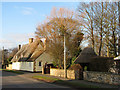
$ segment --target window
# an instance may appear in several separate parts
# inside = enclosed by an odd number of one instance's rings
[[[41,62],[39,62],[39,66],[41,66]]]

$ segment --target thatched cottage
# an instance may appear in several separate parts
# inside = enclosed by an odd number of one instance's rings
[[[92,63],[92,59],[90,59],[97,56],[98,55],[94,52],[93,48],[89,47],[85,47],[87,48],[84,48],[80,54],[76,59],[74,62],[74,63],[79,64],[81,65],[84,70],[85,65],[86,66],[87,66],[88,71],[89,69],[89,65],[91,61]]]
[[[90,71],[88,70],[93,71],[108,72],[109,71],[111,67],[114,62],[116,63],[119,61],[117,59],[116,61],[112,58],[114,57],[108,57],[96,56],[98,55],[94,52],[93,48],[89,47],[85,47],[87,48],[84,48],[82,52],[80,54],[76,59],[74,62],[74,63],[79,64],[82,66],[83,70],[86,69],[83,67],[87,66],[87,70]],[[115,64],[117,65],[119,64]]]
[[[36,39],[34,42],[32,37],[31,39],[30,37],[29,42],[29,44],[26,44],[21,47],[19,44],[19,50],[15,55],[12,60],[12,69],[19,70],[29,71],[34,72],[42,71],[43,65],[45,66],[46,65],[50,65],[48,66],[52,65],[53,58],[47,53],[45,49],[46,49],[45,43],[45,39],[44,38],[44,42],[40,39]]]

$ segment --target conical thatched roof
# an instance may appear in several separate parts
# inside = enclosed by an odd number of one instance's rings
[[[76,59],[74,62],[75,63],[90,63],[91,62],[91,58],[96,56],[98,55],[94,52],[93,48],[89,47],[85,47],[87,48],[84,48],[82,52],[80,54]]]
[[[43,54],[44,50],[44,49],[42,45],[41,44],[40,40],[36,39],[35,41],[30,44],[26,44],[22,46],[22,47],[15,55],[12,60],[12,62],[16,62],[15,61],[17,62],[26,61],[33,61],[41,55],[42,52]]]

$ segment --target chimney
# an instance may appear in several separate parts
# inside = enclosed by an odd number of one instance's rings
[[[44,50],[46,50],[46,38],[42,38],[41,41],[43,42],[44,46]]]
[[[21,49],[21,45],[19,45],[18,48],[19,51]]]
[[[29,38],[29,44],[31,44],[33,42],[33,38]]]
[[[44,50],[46,50],[46,39],[45,37],[44,44]]]

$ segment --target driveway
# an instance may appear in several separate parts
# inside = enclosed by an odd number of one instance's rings
[[[41,81],[36,80],[28,77],[25,77],[27,76],[23,74],[19,75],[21,74],[10,73],[12,72],[7,72],[3,71],[2,74],[2,88],[66,88],[67,90],[67,88],[72,90],[74,90],[68,87],[62,86],[61,86],[53,84],[48,83]],[[0,77],[1,79],[1,75]]]

